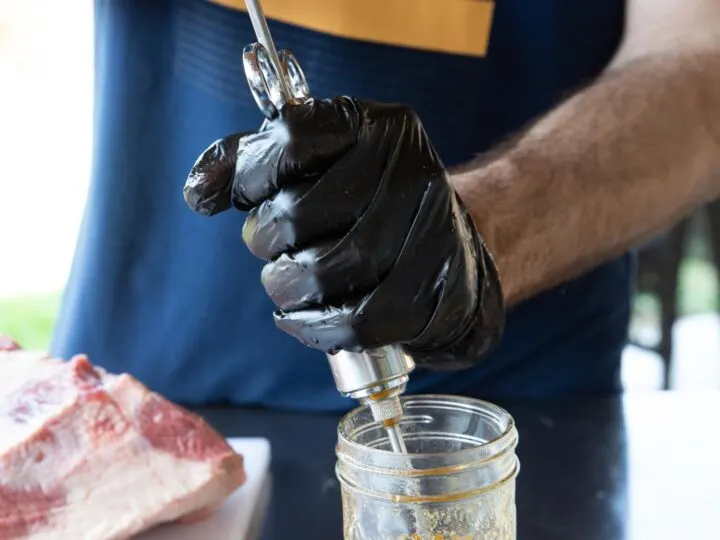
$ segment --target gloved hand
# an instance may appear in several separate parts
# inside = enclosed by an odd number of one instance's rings
[[[490,255],[415,113],[410,108],[343,97],[284,107],[279,119],[265,122],[258,132],[233,135],[215,142],[197,159],[184,188],[185,201],[198,214],[213,215],[232,207],[248,212],[242,235],[252,254],[269,261],[262,271],[262,284],[277,307],[275,318],[277,326],[309,346],[331,353],[341,349],[356,351],[391,344],[403,344],[419,365],[453,369],[480,361],[500,338],[504,323],[504,309],[498,275]]]

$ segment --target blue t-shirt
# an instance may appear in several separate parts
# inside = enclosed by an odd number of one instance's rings
[[[242,48],[255,40],[242,0],[155,0],[96,0],[96,43],[95,138],[91,188],[52,351],[64,357],[85,351],[94,362],[112,371],[132,373],[154,389],[183,404],[224,402],[314,410],[343,410],[354,404],[337,393],[324,354],[303,346],[274,327],[271,304],[259,280],[262,262],[250,254],[240,239],[244,216],[235,210],[210,219],[196,215],[183,202],[182,187],[195,158],[215,139],[235,132],[256,129],[263,119],[247,88],[241,61]],[[278,11],[278,2],[264,1],[277,45],[295,51],[315,97],[346,95],[411,105],[418,113],[447,166],[459,164],[488,149],[600,73],[614,53],[623,31],[623,0],[499,0],[495,3],[479,0],[302,0],[293,10]],[[619,367],[629,319],[631,262],[629,254],[512,309],[501,345],[484,364],[458,374],[416,370],[408,391],[462,394],[487,398],[562,396],[611,393],[619,389]]]

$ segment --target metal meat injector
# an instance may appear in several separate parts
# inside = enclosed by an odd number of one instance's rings
[[[357,400],[370,407],[374,419],[385,426],[393,452],[407,453],[399,422],[403,412],[399,397],[405,391],[409,376],[415,365],[411,357],[398,346],[387,346],[358,353],[343,351],[327,356],[338,391],[343,395]],[[243,65],[250,89],[257,104],[265,116],[270,119],[275,118],[283,105],[303,103],[310,98],[310,91],[303,72],[291,51],[283,50],[278,54],[273,41],[259,0],[246,0],[246,5],[258,42],[247,46],[243,53]]]

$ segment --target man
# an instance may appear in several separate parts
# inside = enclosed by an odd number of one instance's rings
[[[321,349],[356,348],[400,340],[432,368],[453,367],[453,356],[472,366],[460,372],[421,369],[413,374],[409,391],[463,394],[488,398],[573,396],[616,393],[630,310],[632,266],[628,250],[717,193],[720,159],[720,4],[714,0],[597,0],[582,2],[504,0],[497,2],[408,0],[264,2],[278,46],[295,51],[316,97],[347,95],[410,106],[415,112],[350,99],[291,109],[253,135],[263,120],[248,92],[240,61],[242,48],[255,39],[241,1],[96,2],[96,139],[93,183],[53,349],[63,357],[82,350],[111,371],[129,371],[172,399],[185,403],[228,402],[310,410],[341,410],[353,404],[337,395]],[[395,246],[382,256],[353,248],[353,222],[336,229],[315,219],[311,235],[305,222],[282,234],[307,236],[307,247],[261,235],[269,204],[285,205],[285,216],[300,212],[303,191],[322,184],[337,167],[344,167],[353,190],[361,189],[358,170],[388,171],[398,189],[379,198],[386,211],[402,213],[408,192],[416,204],[438,200],[418,192],[413,177],[439,193],[438,214],[416,213],[430,224],[419,237],[437,241],[445,256],[398,267],[400,227],[390,220],[374,234],[380,246]],[[331,281],[301,278],[293,285],[277,262],[293,263],[291,277],[299,277],[298,252],[314,270],[327,247],[322,236],[350,238],[338,254],[347,276],[364,275],[359,291],[337,271]],[[238,241],[245,214],[228,211],[211,218],[193,214],[182,199],[183,182],[197,155],[212,141],[242,131],[205,151],[190,176],[185,195],[199,213],[213,213],[233,205],[251,214],[243,236],[257,258]],[[496,340],[498,306],[483,314],[483,291],[497,292],[496,266],[508,312],[503,339],[484,361],[479,362]],[[346,142],[323,155],[323,135],[347,136]],[[357,221],[375,202],[367,199],[347,210]],[[396,160],[382,131],[399,134]],[[217,209],[207,209],[205,187],[221,199]],[[276,328],[271,311],[278,308],[277,324],[309,347]],[[336,193],[327,205],[350,204]],[[316,121],[323,118],[336,128],[324,130]],[[532,126],[498,147],[534,118]],[[382,287],[385,277],[392,276],[393,287]],[[496,148],[478,163],[473,157]],[[375,267],[366,257],[384,258]],[[316,205],[301,215],[324,211]],[[364,160],[347,162],[357,152]]]

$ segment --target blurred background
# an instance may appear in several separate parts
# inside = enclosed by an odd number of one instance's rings
[[[0,333],[8,333],[28,347],[47,347],[63,287],[68,275],[89,181],[92,142],[93,28],[91,2],[55,2],[47,0],[0,0],[0,171]]]
[[[89,182],[91,158],[93,62],[92,2],[14,1],[0,0],[0,145],[2,160],[0,175],[0,333],[10,334],[29,348],[48,348],[63,287],[68,275]],[[627,391],[643,391],[663,388],[697,391],[720,389],[720,319],[718,315],[718,262],[720,258],[720,206],[716,204],[702,209],[641,251],[639,258],[635,309],[631,330],[631,344],[627,347],[623,362],[623,380]]]

